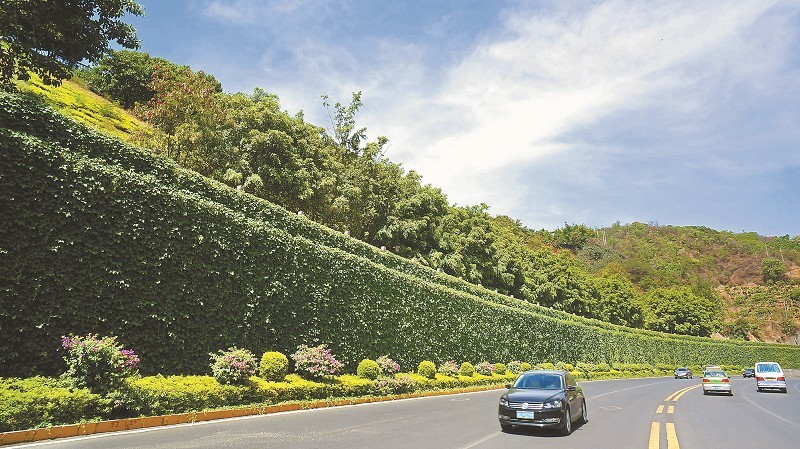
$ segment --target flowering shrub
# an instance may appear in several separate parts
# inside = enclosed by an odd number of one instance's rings
[[[473,376],[475,371],[474,367],[471,363],[467,362],[463,362],[460,367],[459,372],[460,375],[469,377]]]
[[[343,364],[337,360],[330,350],[324,345],[320,345],[315,347],[309,347],[303,344],[298,347],[296,352],[290,356],[295,362],[296,369],[309,375],[316,378],[322,377],[326,375],[335,375],[341,371]]]
[[[255,374],[257,365],[257,360],[253,353],[246,349],[239,349],[234,346],[229,348],[227,351],[219,350],[218,353],[210,353],[212,375],[220,384],[242,384]]]
[[[400,371],[400,365],[392,359],[386,355],[377,358],[376,361],[384,375],[392,375]]]
[[[263,378],[270,381],[283,381],[288,372],[288,358],[283,354],[279,352],[268,352],[263,353],[259,366],[259,375]]]
[[[483,361],[474,366],[474,371],[480,374],[490,376],[494,373],[495,369],[494,365],[487,361]]]
[[[447,376],[454,377],[458,375],[459,371],[459,367],[457,363],[453,360],[448,361],[444,362],[439,366],[438,371],[439,373]]]
[[[413,391],[417,388],[416,382],[408,376],[399,376],[396,378],[386,377],[378,379],[375,383],[374,390],[375,393],[380,395],[397,394],[405,393]]]
[[[67,364],[67,370],[63,376],[68,379],[78,388],[86,388],[95,393],[108,394],[123,387],[125,378],[136,373],[140,360],[133,350],[124,348],[117,342],[116,337],[99,337],[92,334],[84,336],[77,336],[73,335],[62,337],[61,342],[62,348],[67,351],[64,359]]]
[[[517,374],[523,372],[522,366],[523,362],[517,360],[508,362],[506,367],[508,371],[514,374]]]
[[[379,365],[376,361],[369,359],[363,359],[357,367],[357,375],[362,378],[374,380],[378,378],[381,373],[381,369]]]

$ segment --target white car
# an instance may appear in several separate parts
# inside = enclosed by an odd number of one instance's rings
[[[784,373],[778,362],[759,362],[755,364],[755,375],[757,387],[757,391],[761,392],[765,389],[778,389],[784,393],[788,392]]]

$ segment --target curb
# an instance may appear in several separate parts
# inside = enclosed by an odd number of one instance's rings
[[[0,433],[0,445],[35,442],[39,441],[129,430],[166,426],[257,415],[264,415],[283,412],[333,407],[416,398],[438,396],[494,390],[504,388],[503,385],[496,385],[478,386],[455,390],[444,390],[410,393],[391,396],[370,397],[349,399],[321,400],[302,403],[286,403],[260,407],[248,407],[242,408],[145,417],[127,418],[78,424],[54,426],[50,427]]]

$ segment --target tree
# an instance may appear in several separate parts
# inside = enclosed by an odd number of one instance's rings
[[[785,264],[780,260],[773,258],[767,258],[761,261],[762,276],[764,280],[769,283],[776,282],[782,280],[786,277],[787,270]]]
[[[332,139],[340,146],[357,156],[368,155],[374,159],[381,157],[383,147],[389,140],[384,136],[379,136],[376,142],[366,144],[364,148],[360,145],[367,140],[366,132],[366,128],[355,129],[355,115],[364,103],[361,100],[361,92],[352,92],[352,99],[350,105],[346,107],[337,101],[334,106],[335,112],[331,114],[329,99],[327,95],[322,95],[323,105],[327,111],[332,130],[328,130]]]
[[[708,336],[719,329],[723,313],[721,300],[695,294],[689,287],[676,287],[674,288],[659,288],[652,290],[645,296],[646,314],[645,325],[648,329],[671,333],[704,336]]]
[[[604,321],[629,327],[641,328],[644,324],[644,315],[641,300],[636,291],[633,284],[626,278],[618,276],[605,276],[601,277],[588,278],[588,282],[594,286],[597,298],[593,305],[589,310],[588,316]]]
[[[13,87],[15,76],[22,80],[29,79],[29,71],[36,73],[46,84],[57,85],[70,76],[71,71],[83,60],[96,61],[109,51],[109,42],[114,41],[125,48],[138,48],[139,44],[134,27],[118,19],[127,14],[139,16],[144,15],[144,9],[133,0],[84,0],[80,1],[48,0],[5,0],[0,5],[0,88],[9,89]]]
[[[89,83],[92,89],[117,102],[124,108],[131,109],[138,103],[144,103],[151,99],[155,93],[150,87],[155,67],[172,67],[177,74],[181,67],[165,59],[150,57],[148,53],[122,50],[118,51],[112,51],[103,57],[98,64],[92,67],[80,69],[77,73],[80,78]]]
[[[225,133],[232,125],[225,102],[227,98],[221,92],[221,86],[213,77],[201,71],[193,72],[186,66],[176,74],[172,66],[155,66],[149,88],[157,93],[146,103],[137,105],[134,112],[156,128],[155,135],[140,136],[140,141],[165,152],[167,157],[174,159],[182,165],[207,176],[218,174],[220,178],[231,163],[232,153],[224,143]]]

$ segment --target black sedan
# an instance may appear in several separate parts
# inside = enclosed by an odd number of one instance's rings
[[[508,391],[501,396],[499,406],[499,417],[500,425],[503,431],[509,431],[515,426],[522,426],[552,428],[557,428],[563,436],[571,434],[574,422],[587,423],[588,419],[585,399],[582,388],[578,385],[572,375],[564,371],[556,370],[537,370],[524,372],[518,376],[513,385],[508,385]]]

